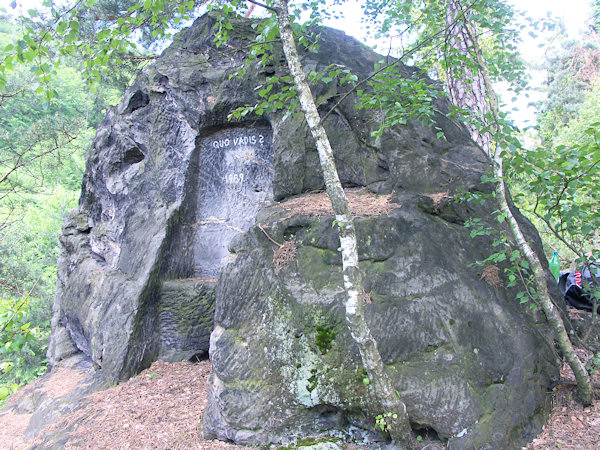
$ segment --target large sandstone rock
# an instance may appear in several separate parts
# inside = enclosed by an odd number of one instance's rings
[[[383,438],[374,431],[374,417],[382,412],[370,387],[362,382],[365,376],[356,348],[345,327],[339,246],[331,215],[313,215],[316,200],[308,195],[305,208],[287,209],[275,202],[324,189],[315,145],[302,118],[282,111],[228,122],[227,115],[237,107],[260,102],[257,88],[269,76],[288,74],[277,45],[271,66],[252,63],[243,79],[229,76],[243,64],[253,30],[249,19],[236,22],[229,47],[216,48],[213,42],[215,18],[206,15],[181,34],[159,59],[140,74],[120,105],[110,111],[99,128],[85,175],[80,205],[64,224],[49,360],[54,363],[78,350],[86,354],[112,380],[126,379],[158,358],[181,359],[206,354],[210,331],[210,354],[213,365],[204,430],[207,436],[253,445],[292,441],[300,435],[329,434],[370,441]],[[558,363],[549,332],[541,316],[519,305],[512,291],[468,266],[492,253],[491,237],[471,238],[464,222],[478,216],[484,226],[498,227],[493,198],[482,205],[458,204],[452,199],[462,192],[493,190],[479,180],[489,164],[463,128],[444,117],[445,102],[437,104],[436,126],[445,132],[447,140],[437,139],[435,129],[413,121],[390,130],[377,140],[371,136],[381,120],[372,112],[356,109],[357,97],[350,96],[325,122],[344,187],[365,189],[356,195],[392,194],[390,213],[363,216],[357,221],[361,264],[370,300],[366,314],[397,390],[406,401],[413,426],[450,443],[451,448],[511,448],[533,437],[547,414],[547,394],[558,374]],[[339,31],[325,29],[318,53],[302,52],[305,69],[320,71],[333,62],[349,67],[360,79],[369,75],[379,57]],[[322,111],[328,111],[347,87],[316,85],[313,90]],[[532,226],[519,215],[528,237],[541,255],[539,239]],[[416,76],[415,70],[401,65],[402,76]],[[273,241],[286,244],[284,253]]]
[[[457,220],[469,213],[446,203],[450,222],[428,208],[428,198],[416,193],[404,193],[394,196],[399,206],[388,215],[358,218],[360,261],[370,299],[367,309],[367,318],[395,384],[407,404],[413,428],[451,442],[451,448],[509,448],[534,437],[544,420],[547,390],[556,374],[553,349],[542,325],[534,321],[504,288],[488,284],[466,265],[486,254]],[[254,445],[264,442],[285,442],[297,435],[316,434],[325,429],[353,438],[374,439],[356,430],[369,428],[374,416],[381,413],[370,386],[364,385],[365,370],[344,322],[344,291],[335,230],[331,228],[332,217],[316,217],[279,211],[275,205],[258,216],[274,241],[296,240],[296,258],[278,270],[273,261],[273,243],[256,227],[235,243],[236,262],[224,268],[216,293],[215,329],[211,337],[211,360],[213,365],[204,430],[211,436]]]

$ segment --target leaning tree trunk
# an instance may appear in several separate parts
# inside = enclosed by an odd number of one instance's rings
[[[527,242],[518,223],[509,207],[503,173],[502,148],[491,148],[493,133],[489,131],[489,138],[480,141],[491,158],[494,176],[496,180],[495,193],[501,212],[505,215],[513,237],[518,247],[524,255],[533,273],[534,283],[538,297],[538,303],[545,315],[560,348],[572,370],[576,378],[580,400],[585,405],[592,404],[593,392],[590,377],[584,366],[577,356],[566,331],[562,320],[549,295],[544,269],[538,257]],[[496,95],[491,82],[489,71],[476,35],[469,25],[463,9],[460,0],[448,0],[448,13],[454,22],[457,15],[462,15],[462,27],[451,28],[455,47],[457,42],[462,43],[456,47],[468,55],[471,51],[479,70],[477,74],[471,74],[473,82],[468,84],[478,87],[484,95],[478,95],[478,89],[471,90],[461,79],[453,79],[448,85],[457,88],[462,84],[462,88],[458,92],[471,91],[470,99],[484,98],[485,104],[474,108],[474,112],[489,110],[493,121],[497,124],[500,113]],[[473,111],[473,103],[456,105]]]
[[[372,335],[365,318],[364,293],[361,275],[358,265],[358,257],[356,233],[352,215],[338,175],[330,142],[323,126],[308,83],[304,74],[295,43],[287,6],[287,0],[275,0],[281,38],[286,59],[297,89],[300,104],[313,137],[315,139],[328,195],[331,201],[338,225],[342,257],[344,286],[347,294],[345,308],[347,325],[353,339],[357,344],[364,367],[368,375],[384,413],[394,413],[398,418],[386,417],[390,435],[395,442],[405,442],[409,439],[411,430],[405,406],[387,374],[375,340]]]
[[[589,374],[575,352],[567,333],[563,322],[549,295],[545,274],[541,263],[538,257],[527,242],[508,204],[503,176],[503,161],[498,150],[493,161],[494,176],[496,180],[495,192],[501,211],[506,217],[513,236],[528,262],[534,277],[534,282],[538,296],[538,303],[543,311],[553,331],[560,348],[572,370],[576,378],[579,396],[581,401],[584,405],[592,405],[593,391]]]

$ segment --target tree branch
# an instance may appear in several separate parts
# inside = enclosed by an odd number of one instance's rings
[[[426,45],[429,44],[432,39],[442,34],[450,27],[456,25],[459,19],[457,19],[447,27],[433,34],[431,34],[423,38],[421,42],[414,47],[404,52],[393,62],[382,67],[369,76],[358,83],[341,97],[339,101],[324,115],[320,122],[322,124],[344,100],[361,86],[379,74],[401,62],[401,60],[411,55]],[[467,11],[474,6],[477,0],[467,7]]]
[[[253,4],[259,6],[276,13],[279,11],[278,9],[267,5],[254,0],[247,0],[248,2]]]

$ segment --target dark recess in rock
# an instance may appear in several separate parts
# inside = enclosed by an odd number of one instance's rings
[[[144,92],[140,90],[134,92],[129,101],[126,108],[123,112],[125,114],[129,114],[136,110],[144,107],[148,105],[150,101],[150,97]]]
[[[123,159],[123,163],[127,166],[141,162],[145,157],[144,153],[138,148],[137,147],[133,147],[126,151]]]

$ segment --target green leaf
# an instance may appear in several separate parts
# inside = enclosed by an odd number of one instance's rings
[[[105,29],[98,32],[97,36],[98,40],[103,40],[105,39],[110,35],[111,31],[110,29]]]
[[[6,387],[4,386],[0,386],[0,400],[4,400],[11,394],[10,390]]]
[[[11,350],[16,351],[20,351],[23,346],[25,343],[25,339],[23,335],[19,334],[17,334],[14,338],[10,346]]]

